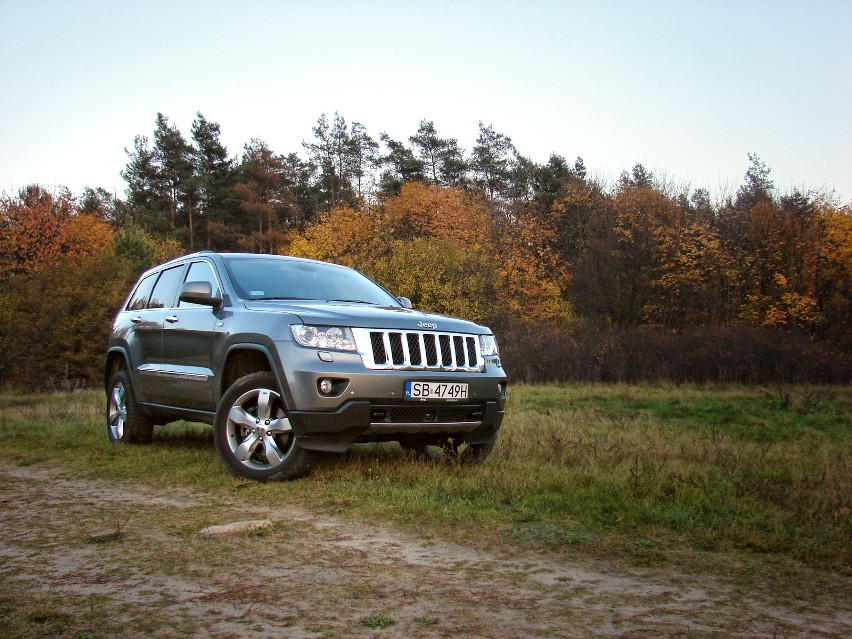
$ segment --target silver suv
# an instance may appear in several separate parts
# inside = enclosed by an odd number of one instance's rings
[[[150,443],[154,425],[183,419],[213,424],[215,445],[223,461],[236,475],[256,480],[293,479],[308,472],[315,451],[344,451],[355,442],[398,441],[404,448],[424,454],[441,452],[471,461],[483,460],[493,447],[504,413],[507,385],[495,338],[488,328],[464,320],[413,310],[408,299],[395,297],[356,270],[333,264],[282,256],[201,252],[170,261],[143,273],[113,322],[105,365],[107,431],[112,442]]]

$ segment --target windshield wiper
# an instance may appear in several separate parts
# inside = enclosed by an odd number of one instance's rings
[[[290,296],[265,296],[267,297],[251,298],[251,301],[257,301],[280,300],[310,300],[314,298],[309,298]]]
[[[376,305],[376,303],[363,300],[355,299],[332,299],[327,301],[330,302],[354,303],[373,305]]]

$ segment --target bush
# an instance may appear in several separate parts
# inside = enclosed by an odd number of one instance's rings
[[[513,380],[529,383],[576,381],[593,382],[613,382],[738,383],[747,384],[792,383],[850,384],[852,357],[827,343],[813,342],[803,334],[775,328],[739,327],[693,327],[677,332],[659,328],[644,327],[618,330],[590,325],[564,326],[521,323],[513,323],[497,331],[504,366]]]
[[[14,278],[2,296],[3,312],[0,324],[0,380],[19,386],[39,388],[74,388],[101,382],[107,339],[113,317],[128,291],[129,282],[134,276],[127,263],[107,250],[99,254],[66,258],[54,268],[44,268],[29,275]]]

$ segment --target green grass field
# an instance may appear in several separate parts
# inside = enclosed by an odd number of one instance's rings
[[[240,491],[241,497],[255,503],[290,503],[347,518],[379,519],[420,535],[491,546],[539,548],[544,552],[570,553],[640,564],[714,562],[714,558],[736,556],[842,574],[852,565],[852,471],[852,388],[772,388],[579,385],[512,387],[506,421],[493,454],[483,465],[472,467],[426,461],[405,454],[396,444],[359,446],[348,454],[321,458],[309,477],[292,483],[252,484],[230,477],[215,455],[210,427],[180,422],[156,429],[152,447],[110,446],[103,423],[104,397],[93,390],[64,394],[27,394],[7,390],[0,393],[0,439],[7,460],[20,465],[45,464],[62,466],[78,476],[155,485],[185,486],[216,492]]]

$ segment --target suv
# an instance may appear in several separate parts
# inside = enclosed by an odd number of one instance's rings
[[[406,450],[436,454],[435,446],[464,460],[481,461],[491,452],[504,414],[507,385],[494,336],[489,329],[464,320],[413,310],[408,298],[397,298],[359,272],[339,265],[284,256],[201,252],[176,259],[144,272],[113,322],[105,365],[106,417],[109,439],[114,442],[150,443],[154,425],[182,419],[212,423],[217,451],[233,474],[255,480],[292,479],[308,472],[315,451],[344,451],[355,442],[398,441]]]

